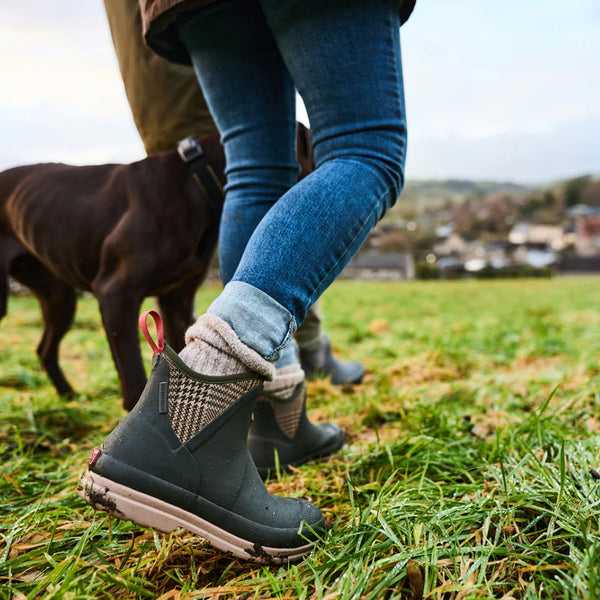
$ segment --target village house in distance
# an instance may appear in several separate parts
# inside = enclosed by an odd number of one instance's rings
[[[405,192],[397,204],[375,229],[359,253],[345,271],[344,276],[393,279],[479,277],[548,276],[555,274],[600,272],[600,177],[584,176],[539,188],[503,183],[456,181],[409,182]]]

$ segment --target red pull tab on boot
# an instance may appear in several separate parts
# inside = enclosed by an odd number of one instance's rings
[[[164,342],[164,331],[162,318],[158,312],[154,310],[149,310],[142,313],[139,318],[139,324],[142,332],[155,354],[162,354],[165,345]],[[156,326],[157,344],[154,341],[148,329],[147,322],[148,315],[152,317]]]

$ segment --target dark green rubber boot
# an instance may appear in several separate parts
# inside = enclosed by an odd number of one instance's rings
[[[329,338],[325,336],[324,341],[320,348],[311,351],[301,350],[299,352],[300,364],[305,373],[307,379],[311,380],[323,377],[331,376],[331,382],[335,385],[356,384],[361,382],[365,374],[365,368],[360,362],[346,362],[338,361],[333,355]]]
[[[311,460],[327,456],[340,449],[344,443],[344,433],[337,425],[330,423],[316,425],[309,421],[306,411],[306,386],[303,382],[298,384],[289,398],[283,399],[277,395],[262,392],[254,411],[254,417],[248,437],[248,446],[259,473],[264,478],[275,475],[277,470],[288,471],[291,466],[298,466]]]
[[[221,551],[229,551],[239,558],[265,563],[280,563],[299,559],[310,551],[316,538],[325,531],[324,520],[317,507],[307,501],[270,495],[259,475],[248,450],[247,437],[254,407],[263,387],[260,376],[252,374],[235,375],[224,377],[207,377],[191,371],[171,348],[166,346],[154,355],[152,370],[144,392],[135,407],[90,457],[88,469],[81,478],[77,492],[91,505],[116,517],[165,532],[181,527],[200,535]],[[224,405],[223,397],[231,398],[232,390],[237,399]]]

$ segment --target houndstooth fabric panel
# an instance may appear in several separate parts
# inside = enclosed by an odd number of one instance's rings
[[[292,440],[295,435],[303,412],[304,394],[300,392],[296,397],[289,401],[283,401],[271,400],[272,405],[276,420],[278,425],[284,434]]]
[[[227,407],[249,391],[259,386],[262,380],[255,378],[227,383],[209,383],[195,380],[179,370],[175,365],[169,361],[169,382],[168,413],[172,428],[181,443],[185,443],[224,411]]]

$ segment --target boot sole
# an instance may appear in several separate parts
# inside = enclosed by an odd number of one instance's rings
[[[236,557],[242,560],[268,564],[277,564],[296,561],[310,553],[313,547],[312,543],[293,548],[281,548],[265,547],[236,536],[222,529],[194,514],[149,495],[115,482],[88,470],[81,476],[77,491],[78,495],[95,509],[102,510],[122,520],[128,520],[140,526],[147,527],[166,533],[182,528],[199,535],[220,551],[232,553]]]

